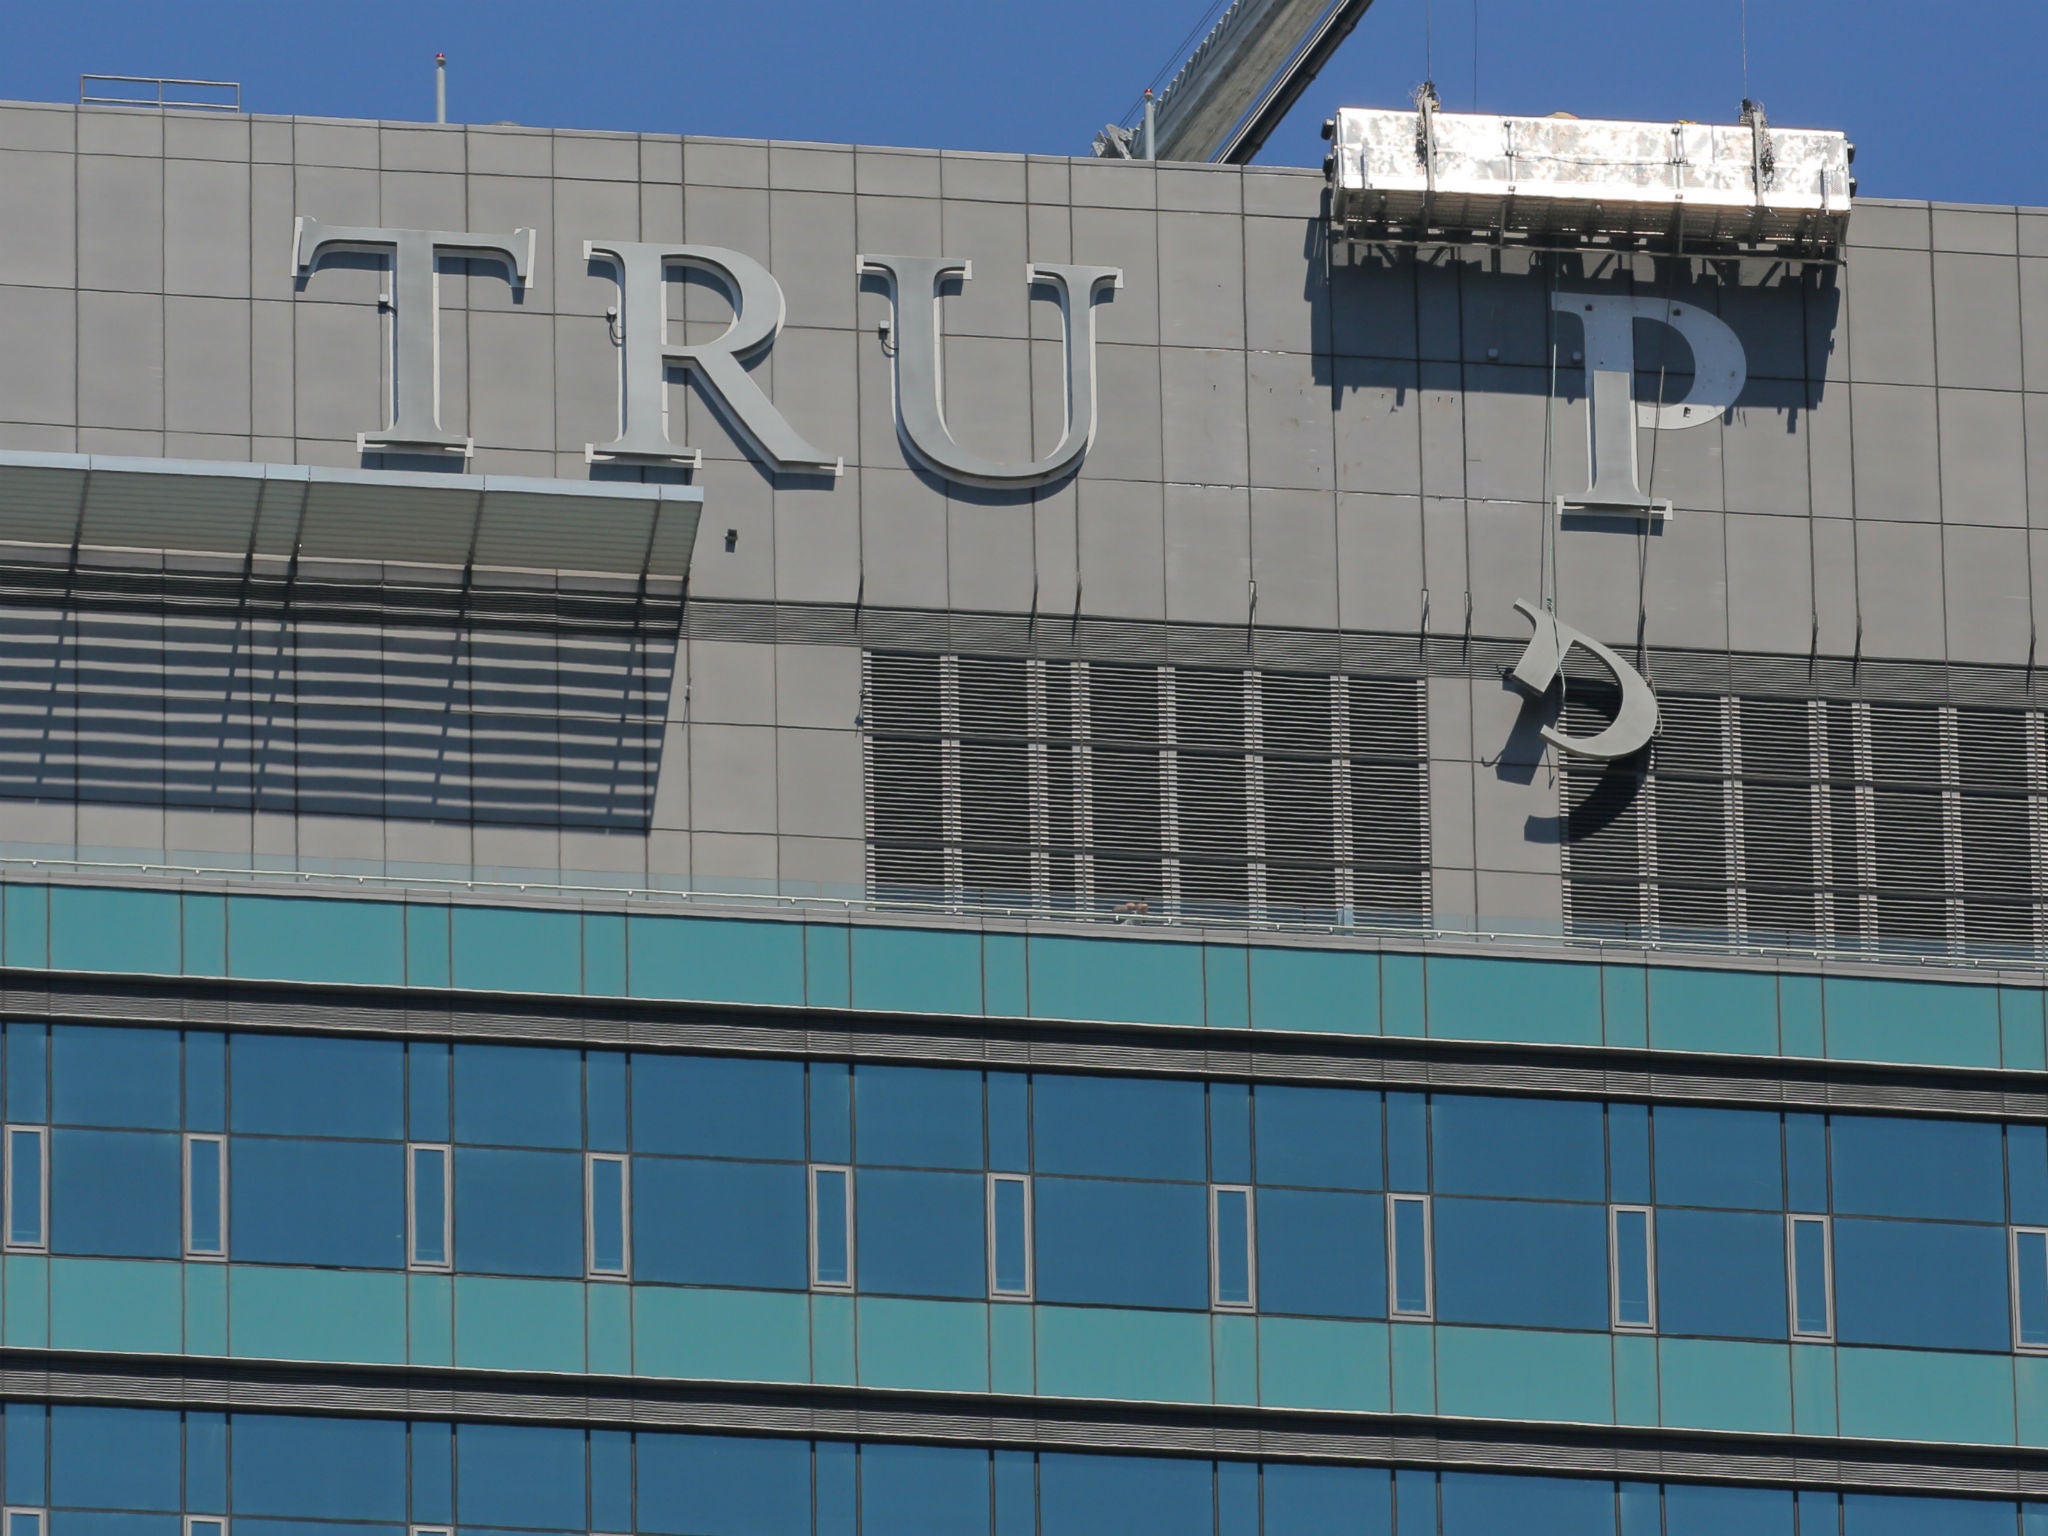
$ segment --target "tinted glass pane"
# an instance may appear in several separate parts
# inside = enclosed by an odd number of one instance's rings
[[[1242,1190],[1218,1190],[1215,1196],[1214,1208],[1216,1257],[1216,1301],[1223,1305],[1248,1305],[1251,1300],[1251,1216],[1249,1196]]]
[[[1440,1321],[1604,1330],[1608,1327],[1606,1208],[1527,1201],[1499,1201],[1438,1198],[1433,1204],[1436,1315]]]
[[[1429,1187],[1429,1112],[1427,1096],[1415,1093],[1389,1092],[1385,1099],[1388,1189],[1406,1192],[1426,1192]]]
[[[1788,1112],[1784,1117],[1787,1198],[1790,1211],[1825,1212],[1828,1208],[1827,1139],[1825,1118],[1819,1114]]]
[[[37,1245],[44,1241],[43,1194],[44,1138],[32,1130],[8,1132],[7,1154],[9,1227],[8,1242],[18,1244]]]
[[[1028,1077],[1020,1073],[992,1072],[986,1075],[986,1093],[990,1167],[994,1170],[1024,1172],[1030,1169],[1028,1099]]]
[[[1600,1103],[1446,1095],[1436,1095],[1432,1104],[1432,1146],[1434,1185],[1437,1192],[1606,1201],[1604,1120]]]
[[[1258,1196],[1256,1236],[1259,1258],[1259,1305],[1262,1312],[1373,1319],[1386,1314],[1385,1206],[1379,1196],[1341,1192],[1266,1188]]]
[[[176,1031],[57,1025],[51,1030],[52,1119],[58,1123],[136,1129],[177,1129],[179,1125],[179,1037]]]
[[[222,1208],[221,1203],[223,1142],[207,1139],[187,1142],[187,1197],[189,1210],[188,1247],[193,1253],[214,1254],[222,1251],[221,1230]]]
[[[582,1156],[571,1153],[459,1147],[454,1154],[455,1226],[460,1268],[467,1273],[543,1276],[581,1276],[584,1272],[584,1180]]]
[[[341,1267],[403,1268],[405,1257],[405,1194],[403,1148],[399,1145],[236,1137],[231,1140],[230,1224],[237,1258],[243,1261]]]
[[[184,1113],[185,1129],[197,1131],[226,1131],[226,1036],[215,1032],[196,1031],[186,1033],[183,1044],[185,1097]]]
[[[1391,1536],[1391,1507],[1390,1475],[1382,1469],[1273,1463],[1263,1468],[1265,1536]]]
[[[579,1148],[583,1145],[582,1116],[582,1064],[579,1052],[555,1048],[462,1044],[454,1049],[454,1136],[459,1141],[513,1146]]]
[[[1429,1308],[1429,1266],[1427,1208],[1422,1200],[1396,1200],[1392,1202],[1395,1257],[1394,1270],[1394,1311],[1406,1314],[1422,1314]]]
[[[1101,1536],[1113,1532],[1123,1536],[1205,1536],[1214,1529],[1212,1464],[1207,1461],[1046,1453],[1040,1459],[1041,1536]]]
[[[2048,1224],[2048,1127],[2037,1125],[2007,1125],[2005,1129],[2007,1155],[2010,1220],[2019,1224]]]
[[[50,1503],[128,1510],[178,1510],[181,1506],[182,1426],[176,1411],[66,1406],[53,1406],[49,1415]]]
[[[404,1134],[403,1044],[399,1042],[294,1036],[234,1035],[230,1043],[232,1126],[237,1132],[308,1136],[398,1138]]]
[[[622,1152],[628,1150],[628,1096],[626,1055],[616,1052],[591,1052],[586,1055],[584,1065],[588,1147],[595,1151]]]
[[[413,1262],[426,1265],[447,1264],[447,1152],[438,1148],[413,1149],[413,1212],[414,1234]]]
[[[800,1290],[808,1286],[806,1171],[803,1165],[641,1157],[635,1159],[633,1214],[635,1271],[642,1280]]]
[[[1649,1107],[1644,1104],[1608,1104],[1606,1111],[1609,1149],[1609,1199],[1618,1204],[1647,1204],[1651,1202]]]
[[[848,1222],[848,1176],[844,1171],[820,1169],[812,1172],[814,1274],[815,1282],[822,1285],[844,1285],[851,1281]]]
[[[388,1521],[405,1520],[406,1426],[398,1422],[236,1413],[231,1428],[232,1513]]]
[[[182,1195],[178,1165],[178,1137],[166,1133],[60,1130],[51,1133],[50,1244],[55,1253],[139,1257],[175,1257],[181,1250],[178,1210]]]
[[[851,1068],[845,1063],[818,1062],[810,1064],[807,1073],[809,1116],[807,1157],[815,1163],[844,1164],[852,1160]],[[846,1460],[850,1468],[852,1459],[850,1446]]]
[[[982,1296],[987,1287],[985,1180],[978,1174],[863,1168],[856,1182],[857,1273],[862,1291],[870,1293],[962,1297]]]
[[[1202,1083],[1038,1075],[1033,1079],[1034,1149],[1037,1168],[1042,1172],[1205,1181],[1207,1176],[1204,1094]]]
[[[1831,1317],[1826,1222],[1819,1220],[1801,1220],[1793,1223],[1794,1243],[1794,1295],[1796,1332],[1807,1335],[1821,1335],[1829,1331]]]
[[[1498,1536],[1507,1531],[1519,1536],[1607,1536],[1615,1530],[1615,1486],[1603,1481],[1446,1472],[1440,1479],[1442,1536]]]
[[[1637,1210],[1623,1210],[1615,1212],[1613,1233],[1615,1273],[1615,1321],[1622,1326],[1647,1327],[1651,1321],[1650,1288],[1649,1213]]]
[[[637,1436],[638,1530],[675,1536],[807,1536],[811,1529],[811,1449],[808,1442],[642,1433]]]
[[[464,1525],[488,1524],[582,1531],[586,1520],[585,1435],[578,1429],[462,1424],[456,1434],[457,1495],[456,1520]]]
[[[784,1159],[801,1162],[805,1156],[804,1068],[801,1062],[744,1060],[635,1054],[632,1059],[633,1138],[635,1150],[694,1155]]]
[[[1773,1214],[1662,1209],[1656,1214],[1659,1328],[1665,1334],[1782,1340],[1786,1335],[1786,1267],[1783,1218]]]
[[[1843,1496],[1843,1536],[2010,1536],[2014,1528],[2014,1506],[2007,1502],[1850,1493]]]
[[[1783,1208],[1783,1177],[1779,1115],[1770,1112],[1660,1105],[1654,1112],[1657,1200],[1661,1204],[1776,1210]]]
[[[595,1159],[590,1166],[590,1210],[591,1260],[593,1269],[599,1273],[613,1274],[623,1272],[625,1265],[625,1190],[624,1166],[614,1159]]]
[[[1899,1344],[1935,1348],[2006,1350],[2010,1343],[2006,1234],[2003,1228],[1915,1222],[1839,1219],[1833,1224],[1837,1335],[1843,1343]]]
[[[2048,1346],[2048,1235],[2037,1231],[2017,1234],[2015,1238],[2016,1285],[2019,1303],[2018,1336],[2020,1344],[2030,1346]]]
[[[1040,1177],[1035,1184],[1037,1295],[1041,1301],[1206,1309],[1209,1304],[1207,1187]]]
[[[1369,1091],[1261,1085],[1255,1089],[1257,1172],[1260,1183],[1343,1189],[1374,1190],[1381,1187],[1381,1121],[1379,1096]]]
[[[1252,1177],[1251,1091],[1248,1085],[1232,1083],[1210,1083],[1207,1090],[1209,1119],[1209,1178],[1218,1183],[1248,1183]]]
[[[1665,1536],[1731,1536],[1732,1532],[1747,1536],[1793,1536],[1795,1500],[1789,1490],[1714,1487],[1673,1483],[1664,1487]]]
[[[5,1093],[7,1119],[19,1122],[39,1122],[47,1119],[48,1025],[10,1021],[4,1028],[6,1056]]]
[[[854,1074],[857,1156],[860,1163],[977,1170],[983,1166],[982,1082],[979,1072],[945,1069],[861,1066]]]
[[[1837,1115],[1831,1122],[1834,1209],[1839,1213],[1909,1216],[1994,1222],[2005,1219],[2004,1176],[2000,1127],[1991,1123]]]
[[[416,1041],[407,1043],[408,1105],[408,1134],[414,1141],[445,1142],[451,1139],[452,1105],[452,1055],[450,1046],[443,1042]]]
[[[1021,1180],[1001,1179],[993,1182],[991,1194],[993,1205],[992,1220],[995,1244],[994,1266],[995,1288],[999,1293],[1018,1294],[1029,1290],[1026,1205],[1026,1187]]]
[[[860,1490],[862,1529],[868,1532],[932,1532],[973,1536],[990,1531],[990,1456],[985,1450],[883,1445],[864,1445],[860,1454]]]

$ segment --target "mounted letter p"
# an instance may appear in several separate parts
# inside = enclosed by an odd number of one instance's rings
[[[1560,670],[1566,655],[1575,644],[1595,656],[1614,677],[1622,692],[1615,719],[1606,729],[1590,737],[1575,737],[1548,725],[1541,728],[1543,738],[1561,750],[1585,757],[1609,761],[1630,755],[1648,744],[1659,728],[1660,710],[1651,684],[1608,647],[1558,620],[1554,614],[1519,600],[1512,606],[1531,621],[1536,630],[1510,674],[1514,681],[1536,697],[1545,692]]]
[[[890,280],[895,332],[895,405],[899,437],[908,456],[936,474],[956,482],[1000,488],[1038,486],[1059,479],[1079,464],[1092,442],[1096,426],[1094,303],[1099,292],[1122,286],[1120,269],[1077,265],[1034,265],[1027,268],[1027,282],[1051,288],[1059,298],[1064,318],[1066,361],[1066,406],[1063,435],[1052,451],[1025,464],[1006,464],[966,449],[956,441],[945,419],[939,288],[948,278],[971,279],[971,265],[962,260],[897,256],[860,256],[858,270]]]

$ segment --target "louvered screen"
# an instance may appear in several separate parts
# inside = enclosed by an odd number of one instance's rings
[[[2048,731],[2040,714],[1936,705],[1680,696],[1663,696],[1661,734],[1645,755],[1604,769],[1570,758],[1563,765],[1566,907],[1574,931],[1677,939],[1727,937],[1868,951],[2045,952],[2042,867],[2048,858]],[[1576,684],[1564,711],[1567,730],[1594,731],[1611,712],[1612,701]]]
[[[1343,921],[1376,914],[1426,916],[1429,896],[1426,717],[1420,681],[1144,665],[868,652],[864,658],[870,883],[877,897],[1108,912]]]

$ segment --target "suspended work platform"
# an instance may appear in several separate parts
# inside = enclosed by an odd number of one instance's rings
[[[1736,125],[1583,120],[1564,115],[1535,118],[1443,113],[1425,89],[1414,110],[1343,108],[1324,127],[1334,146],[1324,165],[1331,184],[1330,221],[1334,236],[1359,240],[1483,239],[1539,245],[1584,244],[1710,251],[1716,249],[1779,250],[1810,256],[1831,253],[1842,241],[1851,209],[1853,147],[1840,132],[1774,128],[1751,102]]]

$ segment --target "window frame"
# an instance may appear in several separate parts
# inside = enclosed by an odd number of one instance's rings
[[[1033,1176],[1027,1173],[1007,1173],[989,1172],[986,1176],[987,1255],[988,1263],[988,1296],[990,1300],[1029,1302],[1035,1297],[1035,1236]],[[997,1185],[1006,1183],[1021,1186],[1023,1202],[1024,1282],[1021,1289],[1002,1289],[998,1279]]]
[[[1786,1254],[1787,1272],[1788,1336],[1791,1342],[1833,1342],[1837,1331],[1833,1286],[1832,1218],[1829,1214],[1788,1212],[1786,1216]],[[1822,1235],[1822,1283],[1827,1326],[1823,1332],[1804,1331],[1799,1326],[1798,1297],[1798,1227],[1804,1223],[1818,1226]]]
[[[1433,1198],[1430,1194],[1388,1191],[1386,1195],[1387,1311],[1389,1321],[1434,1321]],[[1399,1251],[1397,1209],[1399,1205],[1412,1203],[1420,1207],[1422,1214],[1421,1242],[1425,1305],[1422,1311],[1401,1310],[1399,1303]]]
[[[229,1536],[230,1528],[229,1517],[225,1515],[199,1514],[187,1514],[183,1516],[182,1529],[183,1536],[201,1536],[201,1527],[212,1527],[210,1536]]]
[[[1658,1332],[1656,1211],[1653,1205],[1634,1203],[1615,1203],[1608,1206],[1610,1305],[1610,1329],[1615,1332],[1635,1334],[1654,1334]],[[1625,1322],[1621,1315],[1621,1259],[1619,1237],[1620,1218],[1626,1214],[1639,1214],[1644,1218],[1647,1322]]]
[[[406,1203],[406,1267],[409,1272],[450,1273],[453,1269],[453,1168],[452,1145],[448,1143],[407,1142],[405,1155]],[[423,1151],[440,1154],[442,1170],[441,1240],[442,1259],[438,1261],[419,1260],[419,1228],[417,1158]]]
[[[221,1263],[227,1262],[229,1255],[229,1176],[228,1139],[224,1132],[185,1133],[182,1139],[183,1255],[187,1260]],[[217,1248],[203,1249],[196,1244],[193,1225],[194,1205],[193,1147],[202,1143],[213,1143],[217,1148],[216,1174],[219,1230]]]
[[[811,1290],[835,1294],[851,1294],[856,1290],[857,1280],[854,1217],[854,1169],[849,1163],[809,1163],[807,1167],[807,1196],[809,1276]],[[820,1278],[819,1181],[822,1174],[839,1174],[843,1180],[843,1229],[845,1236],[845,1279],[828,1281]]]
[[[2048,1226],[2012,1224],[2008,1229],[2008,1257],[2010,1284],[2012,1347],[2015,1354],[2038,1355],[2048,1354],[2048,1339],[2038,1343],[2022,1343],[2022,1300],[2019,1255],[2019,1244],[2022,1237],[2040,1237],[2048,1247]],[[2044,1311],[2048,1313],[2048,1294],[2043,1294],[2039,1299]]]
[[[4,1126],[4,1158],[0,1158],[0,1197],[0,1249],[12,1253],[46,1254],[49,1250],[50,1224],[50,1135],[48,1126],[41,1124],[9,1123]],[[15,1149],[17,1138],[25,1135],[34,1136],[39,1146],[38,1236],[33,1242],[14,1239],[15,1221]]]
[[[0,1536],[12,1536],[14,1522],[17,1517],[27,1517],[34,1519],[37,1536],[46,1536],[48,1529],[48,1506],[24,1506],[0,1507]]]
[[[1210,1306],[1212,1311],[1232,1313],[1253,1313],[1257,1311],[1258,1285],[1256,1232],[1257,1228],[1256,1199],[1253,1185],[1213,1183],[1209,1185],[1209,1230]],[[1221,1229],[1219,1216],[1220,1200],[1226,1194],[1242,1194],[1245,1204],[1244,1232],[1246,1276],[1246,1299],[1242,1301],[1226,1301],[1221,1296]]]
[[[587,1280],[613,1282],[630,1281],[632,1273],[632,1179],[630,1154],[586,1152],[584,1158],[585,1240],[585,1276]],[[617,1269],[599,1269],[596,1256],[596,1205],[595,1172],[600,1163],[614,1163],[620,1168],[619,1206],[621,1263]]]

